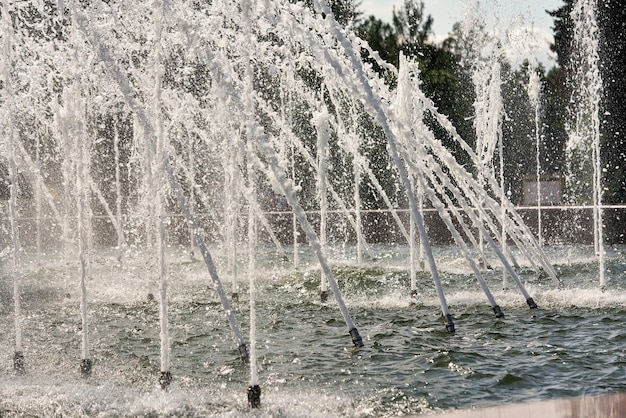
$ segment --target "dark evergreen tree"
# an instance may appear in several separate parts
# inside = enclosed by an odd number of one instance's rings
[[[603,200],[607,203],[626,203],[626,121],[624,117],[626,113],[626,36],[626,6],[623,1],[598,0],[596,11],[599,34],[600,73],[603,84],[603,97],[601,103],[601,158],[605,191]],[[555,41],[551,49],[557,53],[559,67],[553,70],[548,76],[549,97],[547,106],[549,114],[550,128],[549,132],[555,143],[564,144],[565,140],[562,136],[566,122],[559,114],[565,114],[564,110],[570,102],[575,86],[568,83],[575,69],[572,65],[574,26],[571,15],[575,0],[564,0],[564,5],[549,13],[554,19],[554,31]]]
[[[566,168],[565,155],[565,148],[567,140],[567,133],[565,128],[566,120],[566,114],[565,110],[569,101],[566,89],[566,71],[561,67],[553,67],[547,74],[543,83],[544,89],[542,97],[543,120],[542,127],[542,170],[547,174],[557,174],[564,173]]]
[[[601,69],[604,91],[602,105],[603,109],[602,132],[602,147],[603,153],[602,160],[606,167],[604,175],[606,189],[604,195],[605,203],[626,203],[626,35],[626,1],[599,0],[597,11],[600,40],[599,46],[600,50]]]

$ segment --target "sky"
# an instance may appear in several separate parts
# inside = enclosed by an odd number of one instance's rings
[[[495,29],[497,21],[501,31],[523,29],[536,35],[537,41],[537,58],[548,68],[555,64],[554,58],[548,48],[553,39],[552,32],[553,20],[544,10],[555,10],[564,4],[562,0],[481,0],[480,5],[485,17],[488,29]],[[422,0],[425,7],[425,14],[433,16],[433,28],[437,39],[442,39],[451,31],[454,23],[462,21],[465,14],[468,0]],[[391,22],[393,7],[399,8],[405,0],[361,0],[360,10],[366,16],[373,15],[386,22]]]

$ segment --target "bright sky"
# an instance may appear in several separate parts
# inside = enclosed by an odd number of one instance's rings
[[[554,60],[550,58],[549,45],[553,40],[552,32],[553,20],[545,11],[550,10],[555,10],[564,4],[562,0],[481,0],[480,5],[487,23],[487,29],[491,30],[499,20],[500,31],[504,31],[514,28],[525,27],[535,33],[540,45],[538,54],[539,60],[549,67],[554,65]],[[462,21],[466,11],[468,0],[423,0],[425,7],[425,14],[433,16],[434,30],[437,39],[441,39],[451,31],[454,23]],[[385,22],[391,22],[393,7],[400,8],[405,0],[361,0],[360,10],[365,16],[374,15]]]

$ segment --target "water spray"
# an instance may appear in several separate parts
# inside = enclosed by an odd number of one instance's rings
[[[249,352],[241,331],[229,301],[218,274],[217,269],[210,252],[204,241],[202,233],[192,212],[188,200],[184,194],[181,186],[176,177],[170,164],[165,163],[165,168],[169,181],[170,185],[176,196],[180,207],[194,233],[195,240],[198,247],[208,269],[215,288],[220,298],[224,310],[228,319],[230,327],[237,342],[240,358],[246,363],[249,359]]]
[[[286,198],[306,235],[309,242],[317,257],[323,272],[328,282],[337,302],[355,347],[364,347],[363,341],[348,311],[337,283],[326,258],[322,250],[318,237],[313,227],[308,220],[305,213],[296,196],[295,189],[291,180],[289,180],[279,163],[277,155],[266,137],[262,132],[262,128],[257,125],[257,148],[265,157],[275,181],[276,185]],[[258,161],[260,165],[263,162]]]
[[[67,103],[69,109],[68,114],[72,116],[67,133],[74,142],[70,145],[76,152],[75,181],[77,192],[76,206],[77,210],[77,229],[78,247],[80,302],[81,324],[81,358],[79,370],[83,379],[91,376],[93,363],[90,358],[90,352],[88,320],[88,299],[86,281],[89,276],[91,240],[91,208],[90,160],[89,155],[91,142],[85,130],[87,115],[87,104],[83,97],[83,78],[81,74],[74,74],[74,80],[69,90],[71,94]],[[76,28],[78,20],[75,8],[70,5],[70,12],[72,24],[72,28]],[[75,65],[81,63],[76,49],[73,58]],[[72,30],[71,37],[78,45],[76,30]]]
[[[484,193],[480,196],[473,196],[473,202],[480,202],[471,210],[466,210],[467,215],[472,215],[477,209],[481,217],[486,216],[485,211],[489,210],[494,213],[500,213],[499,206],[505,206],[509,216],[506,220],[507,224],[507,231],[532,264],[535,262],[534,258],[538,261],[549,275],[561,285],[562,283],[546,256],[533,237],[531,232],[513,206],[511,202],[506,199],[498,205],[488,194]],[[417,99],[424,103],[426,107],[442,127],[450,134],[452,138],[467,154],[476,166],[480,166],[480,161],[474,150],[462,139],[448,118],[444,115],[438,112],[432,100],[425,96],[423,92],[418,89],[414,92]],[[450,168],[452,173],[457,172],[462,173],[466,172],[465,170],[442,144],[431,140],[428,145]],[[477,190],[485,190],[485,185],[480,183],[469,175],[461,177],[456,175],[455,181],[470,197]],[[500,188],[496,181],[489,177],[482,177],[488,187],[497,192]]]
[[[249,203],[248,208],[247,230],[248,248],[248,269],[247,273],[249,286],[249,317],[250,321],[249,338],[250,345],[249,354],[249,361],[250,377],[248,391],[248,400],[251,408],[260,408],[260,399],[261,391],[258,381],[258,373],[256,349],[257,340],[256,335],[256,266],[257,218],[256,214],[257,210],[255,197],[257,176],[253,163],[255,151],[253,146],[254,140],[254,128],[255,122],[253,95],[253,74],[252,63],[246,53],[244,72],[244,95],[243,99],[244,109],[244,120],[246,140],[246,154],[247,184],[246,191]],[[244,23],[243,36],[246,44],[250,38],[251,16],[252,9],[250,1],[242,1],[242,16]]]
[[[504,317],[502,311],[496,302],[474,259],[471,255],[467,246],[454,224],[448,211],[453,213],[461,226],[466,236],[477,246],[473,233],[468,228],[446,190],[455,191],[455,187],[450,182],[439,165],[435,162],[433,156],[427,153],[422,144],[427,141],[416,141],[411,144],[409,140],[414,129],[416,135],[424,135],[424,132],[429,132],[427,128],[419,126],[411,129],[406,127],[415,125],[413,121],[409,118],[409,114],[414,113],[409,111],[420,107],[420,101],[414,102],[415,95],[412,88],[413,83],[411,77],[410,63],[401,55],[398,77],[397,112],[399,116],[397,123],[397,129],[403,134],[399,137],[405,140],[405,146],[401,149],[405,150],[409,145],[414,151],[411,156],[406,150],[402,155],[404,161],[412,175],[417,181],[418,190],[425,190],[420,196],[426,195],[437,210],[439,216],[444,223],[472,269],[498,318]],[[424,182],[427,177],[433,187],[427,187]],[[463,201],[462,197],[455,193],[459,202]],[[417,67],[413,73],[418,74]]]
[[[227,166],[224,170],[225,174],[224,189],[224,193],[226,197],[226,207],[229,208],[225,215],[226,226],[225,237],[227,248],[229,249],[227,257],[227,271],[230,277],[232,289],[231,294],[231,301],[236,302],[240,299],[237,290],[238,274],[237,263],[236,261],[238,252],[237,237],[237,218],[239,211],[239,205],[238,201],[239,191],[239,173],[237,159],[237,150],[239,143],[229,144],[226,152],[228,152],[228,159]]]
[[[503,318],[504,315],[501,309],[497,304],[487,284],[482,275],[478,266],[470,254],[466,244],[458,231],[455,227],[450,216],[446,210],[443,204],[431,188],[424,188],[427,195],[430,200],[434,205],[440,217],[445,224],[452,236],[455,242],[459,247],[463,255],[468,262],[474,274],[478,280],[480,285],[488,299],[497,318]],[[440,193],[456,217],[460,220],[460,215],[449,197],[446,193]],[[412,162],[407,158],[404,159],[409,167],[416,171],[420,171],[423,175],[423,171],[414,166]],[[460,222],[466,235],[473,240],[473,236],[463,222]],[[437,185],[434,178],[431,179],[433,185]],[[431,177],[433,176],[431,171]]]
[[[602,98],[603,82],[600,69],[599,44],[600,31],[597,19],[595,1],[587,0],[577,0],[572,3],[571,17],[573,24],[573,37],[576,41],[569,63],[573,69],[574,95],[569,103],[570,112],[574,117],[574,127],[568,130],[567,152],[567,165],[570,173],[586,172],[591,168],[592,172],[593,220],[594,251],[598,262],[599,286],[602,291],[606,288],[606,282],[604,236],[604,213],[602,204],[604,192],[604,187],[602,179],[601,126],[600,114]],[[574,177],[570,182],[583,180],[582,178]],[[590,158],[590,162],[583,162]],[[586,194],[587,190],[581,190]]]
[[[367,244],[363,237],[362,230],[361,209],[359,191],[356,184],[360,184],[361,171],[365,171],[387,205],[398,226],[408,241],[408,236],[401,221],[397,215],[396,211],[391,203],[369,167],[363,167],[364,164],[360,155],[354,150],[345,150],[352,154],[354,164],[355,186],[354,194],[355,198],[354,210],[355,214],[354,218],[338,192],[334,188],[330,182],[325,181],[325,187],[337,206],[339,211],[345,214],[347,220],[354,230],[357,236],[357,265],[362,264],[362,249],[365,248],[369,255],[373,257],[371,249]],[[297,150],[306,161],[318,172],[320,172],[317,161],[297,137],[291,133],[287,132],[288,138],[291,144],[292,152]],[[298,266],[297,244],[298,236],[297,219],[294,215],[293,219],[294,243],[294,267]],[[271,115],[275,115],[275,113],[266,103],[258,102],[257,106],[265,112]],[[337,107],[341,107],[341,103],[336,101],[332,90],[327,90],[328,96]],[[340,125],[335,127],[340,136],[350,135]],[[295,172],[292,159],[291,164],[291,178],[296,182]],[[282,121],[282,117],[277,119]],[[320,221],[320,231],[322,230]],[[320,204],[320,208],[324,205]]]
[[[13,127],[13,114],[11,110],[8,111],[8,165],[10,184],[9,211],[12,247],[12,266],[15,334],[15,349],[13,361],[14,370],[18,374],[25,374],[25,368],[24,355],[22,349],[22,319],[20,295],[19,255],[20,247],[19,233],[17,221],[19,217],[17,203],[17,197],[19,190],[19,180],[17,168],[15,161],[15,150],[16,136]],[[8,8],[8,4],[5,3],[2,12],[2,21],[4,28],[4,50],[5,58],[4,79],[7,101],[13,98],[12,90],[11,65],[12,48],[11,44],[12,34],[12,28]],[[9,110],[12,107],[9,102]]]
[[[353,47],[351,43],[342,32],[331,11],[325,1],[314,0],[316,8],[325,15],[325,19],[336,38],[350,59],[357,74],[358,81],[363,89],[366,100],[375,114],[385,133],[391,154],[407,194],[409,205],[414,215],[419,234],[422,241],[433,279],[440,302],[446,329],[451,333],[455,333],[455,328],[442,287],[440,278],[434,258],[422,215],[419,210],[417,203],[406,168],[401,161],[397,147],[396,138],[389,124],[381,103],[380,99],[376,98],[364,72],[363,65]]]
[[[86,168],[82,162],[80,157],[77,169],[77,187],[79,190],[78,215],[79,263],[80,261],[80,306],[82,330],[82,336],[81,343],[82,355],[80,367],[82,377],[88,377],[91,373],[91,363],[89,353],[88,310],[88,303],[86,281],[88,274],[89,262],[88,258],[89,250],[89,240],[87,232],[89,228],[86,220],[88,208],[88,199],[87,194],[84,188],[85,172]]]
[[[490,219],[486,217],[481,218],[472,211],[468,206],[457,187],[451,184],[449,179],[446,178],[440,168],[435,165],[432,170],[425,170],[425,172],[430,172],[432,183],[436,184],[435,173],[440,184],[453,193],[459,203],[465,211],[486,241],[496,253],[509,273],[511,275],[523,294],[530,308],[537,308],[536,304],[526,291],[518,276],[502,252],[499,246],[495,243],[486,229],[484,221]],[[501,310],[491,295],[486,284],[476,266],[472,258],[465,255],[469,262],[491,303],[494,311],[499,318],[503,315]],[[445,193],[441,193],[457,218],[460,219],[460,215],[452,203],[450,199]],[[460,222],[464,229],[466,235],[476,244],[472,234],[467,229],[464,223]],[[455,240],[464,252],[466,252],[464,243],[459,235]],[[445,221],[448,216],[445,212],[440,210],[440,216]],[[432,156],[421,156],[426,163],[430,162]],[[439,201],[431,190],[431,198],[434,202]],[[408,158],[406,158],[409,164],[415,164]],[[449,229],[455,237],[453,230],[449,225]]]
[[[155,215],[156,241],[156,258],[158,263],[159,287],[160,356],[161,362],[161,373],[159,379],[159,384],[163,390],[167,390],[172,380],[170,369],[170,359],[168,305],[168,286],[167,265],[165,253],[166,245],[166,221],[164,210],[166,203],[163,188],[156,186],[164,180],[163,164],[167,140],[164,134],[163,119],[161,110],[162,102],[162,80],[164,72],[161,40],[164,3],[158,0],[154,6],[154,42],[155,54],[153,62],[155,78],[153,94],[153,112],[155,120],[154,145],[156,153],[150,173],[154,176],[152,183],[154,189],[151,194],[156,197]]]
[[[222,304],[238,347],[241,359],[246,362],[249,356],[247,346],[243,337],[235,316],[218,274],[216,266],[206,245],[200,228],[191,209],[189,201],[184,194],[181,186],[177,179],[168,159],[163,156],[162,163],[171,188],[177,199],[182,212],[193,231],[195,238]],[[149,118],[144,109],[137,101],[137,94],[124,73],[118,66],[106,47],[95,48],[95,50],[100,60],[110,72],[113,80],[118,86],[128,106],[135,113],[137,122],[143,126],[149,137],[153,137],[155,131]],[[77,26],[94,45],[101,45],[98,41],[100,37],[96,27],[88,25],[87,18],[77,13]]]
[[[317,191],[320,208],[320,219],[319,238],[321,250],[324,254],[327,244],[327,221],[328,201],[327,196],[328,168],[330,128],[328,119],[329,117],[327,109],[323,106],[321,111],[317,112],[313,117],[313,122],[317,135],[317,143],[316,147],[317,153],[317,163],[316,167],[317,177]],[[320,301],[324,304],[327,300],[328,294],[328,282],[322,270],[320,277],[321,281]]]

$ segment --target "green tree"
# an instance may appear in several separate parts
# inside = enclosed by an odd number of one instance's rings
[[[560,67],[553,67],[547,74],[543,84],[544,88],[542,98],[543,117],[542,130],[542,139],[543,146],[542,153],[543,157],[541,162],[543,171],[548,174],[557,174],[564,173],[566,168],[565,155],[565,148],[567,140],[567,133],[565,128],[566,120],[566,112],[563,110],[567,108],[568,98],[565,79],[566,77],[566,71]]]
[[[529,64],[525,63],[518,69],[512,69],[510,65],[506,64],[502,66],[502,98],[505,115],[502,121],[502,134],[504,165],[504,188],[510,200],[515,203],[521,203],[523,195],[521,187],[524,177],[536,174],[536,146],[535,111],[530,102],[527,87],[529,83],[530,73],[533,69],[529,68]]]
[[[373,50],[377,51],[382,59],[397,67],[400,53],[418,62],[423,83],[422,88],[425,94],[432,99],[439,112],[447,116],[456,128],[458,133],[471,145],[475,140],[471,120],[473,96],[468,68],[463,66],[459,39],[460,33],[458,26],[453,34],[440,44],[433,43],[428,39],[432,32],[433,18],[424,14],[424,2],[415,0],[405,0],[401,8],[393,10],[392,24],[388,24],[372,16],[356,23],[357,34],[367,42]],[[463,165],[467,161],[467,157],[445,129],[437,124],[432,116],[427,114],[426,121],[434,133],[454,154]],[[364,58],[393,86],[395,81],[364,52]]]
[[[333,13],[334,17],[339,24],[344,27],[348,26],[354,20],[357,15],[357,6],[353,0],[327,0],[327,4],[331,9]],[[305,0],[304,2],[306,6],[312,9],[313,7],[313,0]],[[289,0],[294,3],[302,0]]]
[[[426,44],[429,36],[432,32],[433,19],[430,15],[424,16],[424,4],[422,1],[418,2],[415,0],[405,0],[403,6],[397,11],[394,6],[392,19],[398,41],[401,47],[406,56],[416,56]]]
[[[603,95],[601,103],[601,157],[605,190],[604,197],[606,203],[626,203],[626,121],[624,117],[626,113],[626,40],[623,35],[626,29],[626,12],[622,3],[608,0],[597,0],[596,14],[599,33],[599,51],[600,59],[599,68],[603,83]],[[548,77],[548,85],[550,96],[548,104],[551,126],[550,133],[557,143],[565,142],[557,130],[562,129],[568,122],[557,116],[557,110],[566,108],[576,88],[571,82],[575,69],[572,59],[573,51],[574,24],[571,15],[575,0],[564,0],[565,5],[548,13],[554,18],[554,33],[555,41],[551,48],[556,53],[559,67],[551,71]]]
[[[600,49],[601,71],[604,86],[603,107],[603,119],[601,127],[603,138],[603,159],[606,168],[605,175],[605,188],[604,198],[606,203],[626,203],[626,40],[624,36],[626,32],[626,10],[623,2],[604,0],[599,0],[598,5],[598,24],[601,35],[599,45]]]

